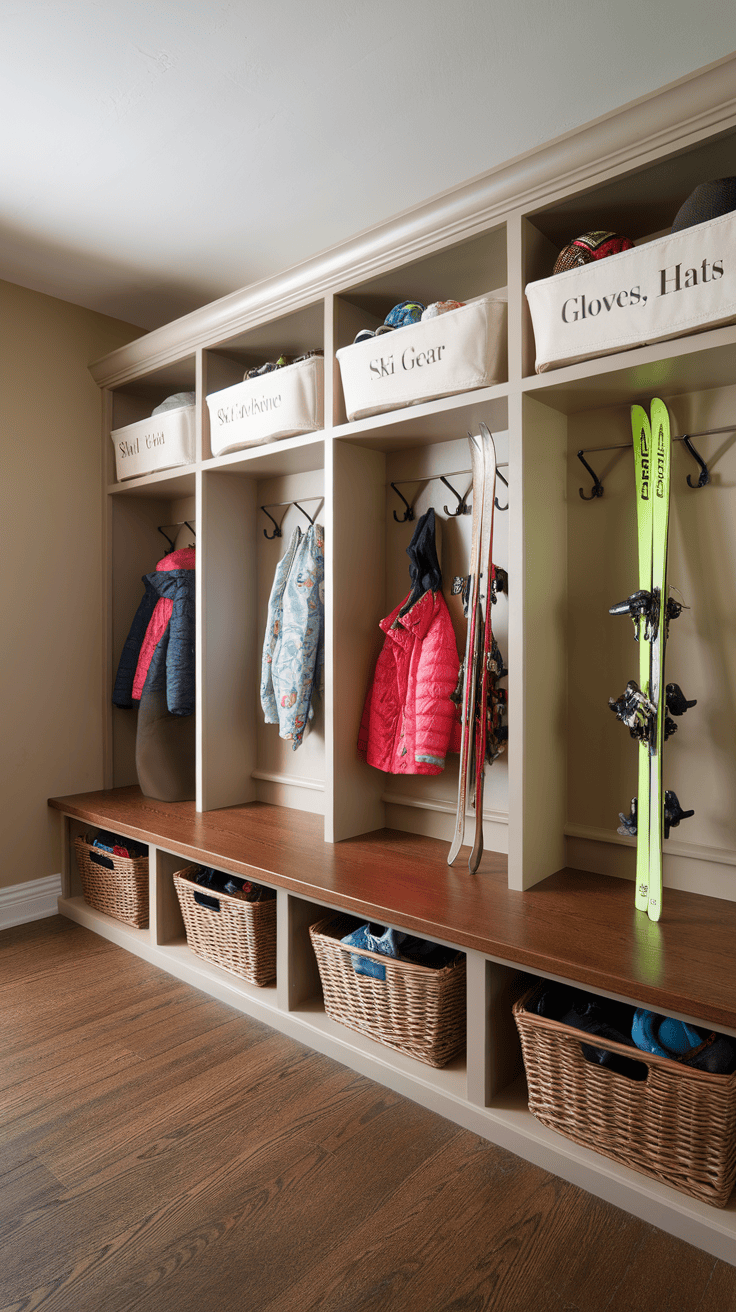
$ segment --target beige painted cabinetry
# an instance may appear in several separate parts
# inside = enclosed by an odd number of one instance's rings
[[[583,501],[590,485],[575,452],[628,442],[630,403],[660,395],[669,405],[674,435],[736,424],[736,324],[537,375],[524,285],[550,273],[558,249],[577,234],[603,226],[645,242],[668,228],[679,206],[699,181],[732,173],[736,139],[735,60],[727,60],[437,199],[285,274],[247,288],[130,344],[91,367],[104,396],[110,621],[105,667],[108,690],[140,592],[140,579],[161,554],[157,525],[195,518],[197,531],[197,803],[203,828],[177,831],[177,809],[159,804],[137,822],[122,803],[60,798],[67,843],[90,817],[151,840],[151,929],[131,932],[85,908],[70,870],[62,910],[146,957],[508,1147],[731,1261],[736,1260],[736,1209],[718,1212],[550,1134],[528,1114],[509,1004],[520,969],[567,979],[695,1020],[714,1020],[705,1003],[706,975],[679,993],[668,984],[686,916],[699,920],[697,950],[708,956],[708,921],[736,899],[736,695],[734,496],[736,446],[728,435],[702,440],[712,484],[694,492],[685,481],[696,469],[681,444],[674,444],[670,577],[689,607],[673,632],[667,670],[698,703],[667,750],[667,783],[697,814],[670,839],[665,866],[665,914],[658,928],[633,919],[633,844],[615,832],[635,789],[636,751],[606,705],[637,669],[630,625],[608,615],[608,606],[635,589],[634,461],[626,450],[589,457],[606,486],[603,499]],[[450,473],[461,492],[470,482],[466,433],[483,419],[495,435],[508,484],[508,512],[496,514],[496,561],[508,569],[511,593],[496,606],[497,628],[508,666],[510,745],[487,776],[484,825],[487,855],[477,881],[496,881],[492,899],[471,891],[462,858],[450,873],[444,859],[454,817],[457,759],[437,778],[385,776],[358,759],[356,741],[363,699],[382,636],[377,623],[408,591],[406,547],[413,530],[390,483],[399,482],[419,514],[432,503],[442,523],[441,552],[445,583],[467,567],[470,519],[445,515],[449,495],[437,476]],[[456,944],[468,952],[468,1056],[438,1073],[342,1030],[325,1016],[306,931],[325,907],[344,907]],[[508,287],[508,378],[493,386],[349,423],[335,353],[404,298],[466,300]],[[296,753],[260,715],[258,688],[266,605],[274,570],[300,512],[286,509],[282,539],[267,540],[261,505],[304,500],[326,529],[326,691],[307,739]],[[278,888],[278,982],[265,990],[252,989],[197,960],[184,945],[170,873],[203,849],[224,869],[257,869]],[[325,355],[324,430],[212,458],[206,397],[240,380],[246,366],[317,348]],[[143,417],[171,392],[197,393],[197,448],[192,465],[115,484],[110,430]],[[134,716],[107,711],[106,785],[116,791],[134,783]],[[608,951],[601,887],[631,897],[624,970],[596,973],[596,955]],[[545,954],[528,944],[545,933],[544,881],[566,869],[570,920],[567,947]],[[366,854],[362,836],[387,828],[417,836],[397,843],[376,833],[374,891],[341,869],[339,852]],[[291,816],[311,855],[324,852],[324,877],[305,872],[277,841],[268,855],[268,823],[282,833]],[[720,1028],[736,1033],[734,962],[716,951],[711,982],[721,993]],[[256,802],[251,840],[247,812],[215,814]],[[500,931],[491,920],[500,911],[517,929]],[[392,868],[410,872],[392,892]],[[551,938],[560,937],[564,889]]]

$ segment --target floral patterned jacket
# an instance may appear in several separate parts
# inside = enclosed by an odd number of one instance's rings
[[[295,529],[285,555],[277,567],[271,592],[263,651],[260,695],[266,723],[278,723],[280,737],[291,741],[294,751],[300,746],[308,718],[313,716],[311,704],[313,692],[323,692],[324,676],[324,531],[321,525],[312,525],[303,535],[299,528]]]

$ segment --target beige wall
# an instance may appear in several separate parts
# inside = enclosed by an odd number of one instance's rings
[[[0,534],[2,561],[0,568],[0,673],[2,680],[0,727],[0,888],[59,872],[58,816],[47,811],[46,797],[97,788],[102,785],[101,612],[102,605],[101,494],[101,398],[87,370],[88,363],[141,334],[139,328],[0,280]]]

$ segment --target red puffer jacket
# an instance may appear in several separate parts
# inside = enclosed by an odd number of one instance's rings
[[[379,624],[387,636],[365,701],[357,749],[370,765],[389,773],[437,775],[443,770],[447,751],[460,751],[460,725],[458,707],[449,697],[456,687],[460,665],[450,614],[441,592],[427,591],[404,616],[400,613],[408,598]]]

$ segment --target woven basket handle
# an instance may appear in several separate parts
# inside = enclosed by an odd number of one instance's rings
[[[219,912],[221,911],[221,907],[220,900],[214,897],[194,891],[193,898],[196,903],[201,906]]]

